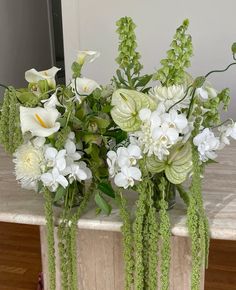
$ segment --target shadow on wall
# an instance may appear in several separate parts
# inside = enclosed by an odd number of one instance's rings
[[[0,5],[0,34],[1,38],[0,53],[0,83],[20,87],[25,85],[24,76],[25,71],[33,67],[40,70],[50,67],[54,63],[50,27],[49,22],[50,0],[1,0]],[[0,88],[1,97],[3,93],[3,88]]]

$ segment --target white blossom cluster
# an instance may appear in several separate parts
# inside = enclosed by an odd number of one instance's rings
[[[181,113],[174,109],[172,109],[168,112],[165,111],[165,108],[161,103],[156,110],[152,112],[150,109],[144,109],[140,110],[139,115],[142,122],[141,130],[133,134],[137,136],[139,144],[142,149],[143,153],[149,156],[153,155],[157,156],[161,160],[163,160],[165,156],[169,155],[169,149],[176,143],[181,140],[182,136],[188,132],[188,122],[185,114]]]
[[[200,157],[200,160],[204,162],[208,161],[209,159],[214,160],[217,156],[216,150],[222,150],[225,146],[230,144],[230,140],[229,139],[230,137],[236,140],[236,123],[232,121],[230,125],[224,126],[220,126],[218,130],[219,132],[219,136],[215,136],[214,132],[210,129],[206,128],[201,132],[193,139],[194,145],[196,145],[198,149]]]
[[[137,161],[142,158],[141,153],[141,149],[136,145],[131,144],[127,147],[119,147],[116,152],[111,150],[107,154],[107,161],[109,168],[109,173],[112,178],[114,178],[114,183],[119,187],[128,188],[129,186],[132,187],[136,181],[141,181],[141,172],[138,166]]]
[[[37,185],[40,180],[52,193],[57,190],[59,185],[65,188],[76,180],[80,182],[91,178],[92,176],[91,170],[89,169],[84,161],[80,161],[82,154],[76,149],[75,140],[75,134],[71,132],[62,150],[58,150],[50,145],[46,144],[45,143],[46,138],[38,137],[32,140],[34,141],[29,141],[18,148],[15,154],[15,160],[14,158],[17,180],[21,181],[22,188],[33,189],[37,190]]]

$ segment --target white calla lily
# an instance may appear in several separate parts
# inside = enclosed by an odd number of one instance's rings
[[[34,68],[29,70],[25,72],[25,78],[27,82],[32,83],[36,83],[41,80],[46,80],[48,84],[50,87],[55,88],[56,86],[56,84],[55,77],[58,71],[61,70],[61,69],[54,66],[53,67],[47,70],[42,71],[38,71],[35,69]]]
[[[42,107],[30,108],[21,106],[20,109],[20,115],[21,129],[23,134],[28,131],[32,133],[33,136],[43,137],[47,137],[58,131],[60,128],[60,123],[56,121],[60,115],[60,114],[57,109],[52,109],[54,108],[49,109],[41,108]]]
[[[42,100],[40,101],[44,104],[44,108],[56,108],[56,106],[62,107],[62,106],[58,100],[57,95],[57,91],[59,90],[56,90],[54,94],[52,94],[50,98]]]
[[[101,55],[100,54],[100,53],[96,51],[90,51],[84,50],[86,51],[80,51],[78,52],[76,62],[81,65],[82,65],[87,62],[87,63],[91,63],[92,62]]]
[[[95,89],[100,88],[99,84],[95,81],[87,78],[75,78],[77,79],[73,79],[71,85],[72,89],[75,94],[75,99],[80,102],[82,101],[83,97],[83,96],[87,96],[91,94]]]

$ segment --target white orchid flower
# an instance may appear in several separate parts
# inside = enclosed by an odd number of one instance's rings
[[[53,88],[57,87],[56,86],[55,76],[60,69],[54,66],[53,67],[47,70],[42,71],[38,71],[35,69],[34,68],[29,70],[25,72],[25,78],[27,82],[32,83],[36,83],[41,80],[46,80],[49,86]]]
[[[220,142],[219,138],[215,137],[214,133],[208,128],[205,128],[204,130],[195,137],[194,137],[193,141],[194,145],[198,147],[198,150],[200,154],[200,157],[201,161],[205,162],[206,161],[209,159],[215,159],[217,156],[218,155],[214,152],[219,149],[220,149]]]
[[[178,130],[180,134],[181,133],[182,133],[184,129],[188,126],[188,122],[186,116],[183,114],[178,114],[178,112],[177,111],[173,109],[172,111],[171,109],[169,113],[164,113],[161,117],[163,122],[168,124],[169,128],[173,128]]]
[[[220,126],[218,129],[220,133],[220,148],[218,149],[223,149],[225,146],[230,144],[229,136],[230,137],[236,140],[236,123],[232,122],[233,123],[226,126]]]
[[[79,152],[76,152],[76,146],[74,142],[72,140],[68,139],[66,142],[64,147],[66,151],[66,157],[67,165],[69,165],[73,163],[75,161],[80,160],[82,156],[81,155]]]
[[[28,131],[32,133],[33,136],[43,137],[47,137],[58,131],[60,128],[60,123],[56,121],[60,115],[60,114],[57,109],[47,109],[39,107],[34,108],[30,108],[21,106],[20,109],[20,114],[21,130],[23,134]]]
[[[42,174],[41,179],[42,183],[43,181],[44,186],[46,186],[51,190],[49,191],[55,192],[57,189],[59,185],[60,185],[65,188],[68,186],[68,182],[66,178],[62,175],[61,174],[57,168],[55,168],[57,167],[53,168],[51,172],[49,172]]]
[[[124,166],[133,166],[137,164],[137,160],[140,159],[141,159],[141,149],[136,145],[134,145],[130,144],[127,148],[125,147],[121,147],[117,149],[117,160],[118,164],[121,168]]]
[[[232,138],[236,140],[236,123],[233,123],[228,129],[228,133]]]
[[[214,98],[216,97],[218,93],[217,94],[217,90],[214,89],[210,83],[211,82],[205,82],[203,86],[199,88],[196,89],[196,95],[203,101],[208,101],[206,100]]]
[[[117,154],[116,152],[111,150],[107,154],[107,162],[109,171],[109,175],[112,177],[113,177],[118,173],[119,169],[119,167],[117,161]]]
[[[65,160],[66,151],[65,149],[58,151],[56,148],[50,147],[46,149],[45,154],[45,158],[47,162],[47,166],[50,167],[54,167],[58,169],[59,171],[63,171],[66,167],[66,158]]]
[[[62,106],[58,100],[57,95],[57,91],[59,90],[56,90],[50,97],[50,98],[42,100],[40,101],[44,104],[44,108],[54,108],[55,110],[56,106],[62,107]]]
[[[121,168],[121,172],[120,172],[115,176],[114,180],[115,184],[119,187],[124,187],[122,188],[126,189],[130,186],[131,187],[133,186],[135,181],[140,181],[141,179],[141,172],[139,168],[135,167],[128,167],[126,166]]]
[[[87,96],[91,94],[95,89],[100,88],[99,84],[93,80],[86,78],[75,78],[77,79],[73,79],[71,85],[72,89],[75,94],[75,100],[79,101],[80,102],[83,100],[84,96]]]
[[[78,52],[76,62],[81,65],[82,65],[87,62],[87,63],[91,63],[92,62],[101,55],[100,54],[100,53],[96,51],[90,51],[84,50],[86,51],[80,51]]]
[[[82,161],[80,161],[80,162],[69,165],[63,172],[63,175],[67,176],[68,175],[69,182],[71,183],[75,180],[81,181],[91,179],[92,175],[92,173],[90,169],[88,168],[86,163]]]

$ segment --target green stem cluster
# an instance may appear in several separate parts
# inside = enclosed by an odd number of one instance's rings
[[[13,154],[18,147],[22,144],[23,138],[22,140],[22,135],[20,127],[20,120],[19,107],[20,105],[17,99],[16,92],[14,88],[13,87],[9,87],[9,88],[5,90],[4,98],[1,111],[2,110],[0,118],[0,142],[4,147],[6,151],[12,154]]]
[[[158,204],[160,210],[159,215],[156,205],[153,182],[149,178],[145,178],[137,186],[137,190],[139,194],[139,198],[136,205],[137,209],[132,232],[132,222],[127,207],[127,202],[123,195],[119,192],[119,200],[120,212],[123,223],[122,231],[123,235],[124,257],[125,261],[126,279],[125,290],[131,290],[134,285],[134,290],[156,290],[158,285],[157,269],[159,260],[158,257],[159,245],[161,245],[161,257],[160,261],[161,273],[161,289],[165,290],[168,289],[169,281],[170,253],[170,224],[168,214],[167,215],[168,204],[165,200],[166,194],[166,187],[162,188],[162,198]]]
[[[187,223],[192,243],[192,265],[191,288],[193,290],[200,290],[201,272],[204,266],[208,267],[207,266],[208,255],[209,249],[209,227],[207,218],[204,209],[202,197],[201,177],[202,169],[199,158],[199,155],[196,147],[192,143],[192,152],[193,170],[192,183],[190,189],[189,204],[187,212]],[[196,126],[193,132],[193,136],[197,135],[199,131],[200,123],[196,119]]]
[[[47,229],[47,237],[48,257],[48,263],[49,283],[49,290],[55,290],[56,288],[56,276],[55,255],[55,251],[54,247],[55,243],[54,236],[54,225],[53,216],[52,201],[51,192],[46,188],[44,188],[44,192],[45,204],[44,206],[45,210],[46,223]]]

